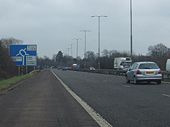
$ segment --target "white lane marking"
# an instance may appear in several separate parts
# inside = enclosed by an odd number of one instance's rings
[[[100,127],[112,127],[112,125],[103,118],[102,117],[99,113],[98,113],[92,108],[75,93],[59,78],[54,72],[55,71],[51,70],[52,74],[57,78],[64,87],[73,97],[87,112],[98,124]]]
[[[166,94],[162,94],[163,96],[170,97],[170,95]]]
[[[121,86],[130,88],[132,86],[127,85],[123,85]]]

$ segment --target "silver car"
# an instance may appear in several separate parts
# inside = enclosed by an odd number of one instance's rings
[[[129,69],[126,74],[126,82],[129,83],[130,83],[132,80],[134,84],[135,84],[141,81],[147,81],[148,83],[152,82],[156,82],[157,84],[161,84],[162,76],[161,71],[157,64],[154,62],[135,62]]]

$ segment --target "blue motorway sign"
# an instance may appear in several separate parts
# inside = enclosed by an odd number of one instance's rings
[[[16,64],[16,66],[36,66],[37,64],[37,45],[10,45],[10,55],[13,60]]]

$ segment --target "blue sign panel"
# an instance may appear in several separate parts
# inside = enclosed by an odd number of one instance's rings
[[[37,45],[10,45],[10,55],[15,63],[16,63],[16,66],[36,66],[37,64]]]

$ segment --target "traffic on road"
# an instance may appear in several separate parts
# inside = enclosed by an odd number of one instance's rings
[[[168,0],[0,0],[0,127],[170,127],[170,35],[170,1]]]
[[[147,127],[154,126],[152,127],[159,126],[170,125],[169,121],[170,115],[169,116],[170,108],[169,110],[170,94],[170,85],[165,83],[158,85],[154,83],[148,84],[147,82],[143,82],[136,85],[132,84],[127,84],[125,77],[119,76],[107,75],[91,73],[80,72],[68,71],[62,71],[54,69],[54,73],[73,91],[83,100],[88,104],[98,113],[109,123],[113,126],[120,127],[130,127],[134,126],[143,127],[143,126]]]

